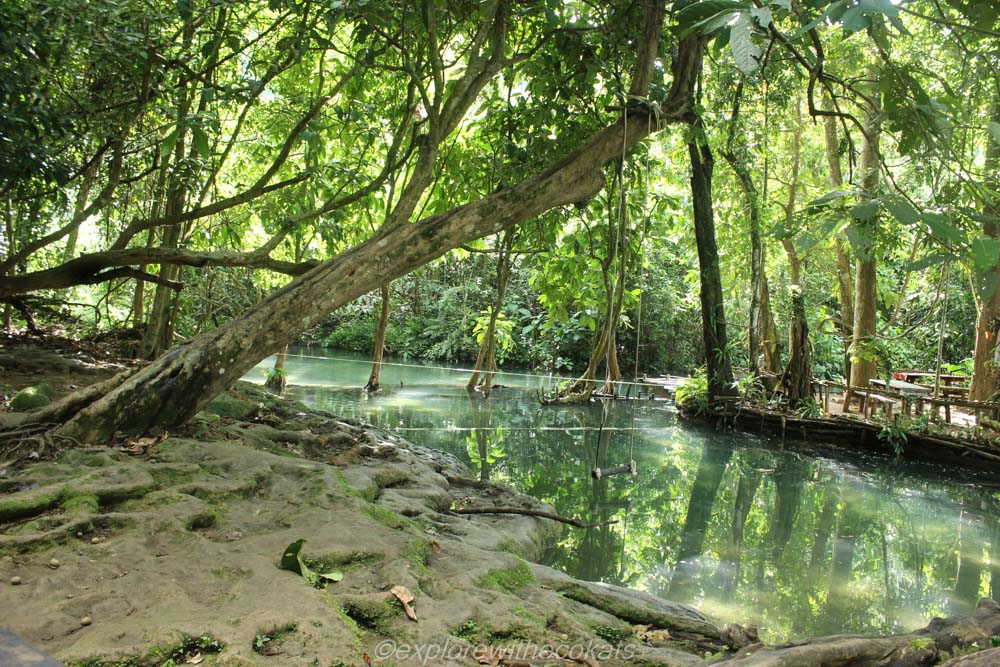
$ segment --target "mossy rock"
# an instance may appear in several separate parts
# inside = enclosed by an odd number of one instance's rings
[[[24,412],[38,409],[51,404],[51,388],[46,382],[38,385],[28,387],[17,393],[11,401],[10,405],[13,410],[19,412]]]
[[[206,412],[237,421],[245,421],[255,416],[258,411],[258,405],[234,397],[224,392],[210,402],[205,408]]]
[[[482,576],[479,581],[479,586],[514,593],[529,585],[537,583],[536,578],[527,564],[523,561],[512,567],[492,570]]]

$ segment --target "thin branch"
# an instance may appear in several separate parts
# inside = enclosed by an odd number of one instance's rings
[[[457,508],[449,510],[453,514],[473,515],[492,514],[506,514],[532,516],[549,519],[579,528],[591,528],[617,524],[619,520],[614,520],[592,523],[588,523],[577,519],[569,518],[541,510],[527,508],[507,507],[494,507],[492,508]]]

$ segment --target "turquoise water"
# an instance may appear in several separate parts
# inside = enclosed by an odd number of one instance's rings
[[[579,578],[629,585],[696,606],[721,622],[756,622],[767,640],[844,632],[887,633],[921,628],[933,616],[962,612],[1000,588],[1000,487],[994,479],[942,468],[897,465],[894,461],[816,446],[808,453],[776,438],[713,430],[678,421],[674,407],[667,401],[603,401],[584,406],[541,406],[536,392],[554,386],[559,378],[499,373],[493,382],[503,385],[487,401],[465,389],[468,372],[391,359],[382,372],[383,392],[367,398],[362,390],[371,366],[365,356],[313,348],[287,356],[288,394],[314,407],[368,422],[418,443],[452,453],[483,478],[505,483],[552,504],[560,514],[590,521],[619,520],[616,525],[582,530],[567,527],[560,543],[547,554],[546,562]],[[639,474],[592,479],[591,470],[627,464],[632,450]],[[273,360],[266,360],[246,377],[260,383]]]

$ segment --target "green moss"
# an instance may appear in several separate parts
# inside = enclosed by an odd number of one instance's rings
[[[376,474],[373,480],[378,489],[382,489],[400,485],[408,481],[409,477],[404,472],[397,470],[385,470]]]
[[[218,396],[205,407],[205,411],[219,416],[237,421],[245,421],[255,416],[259,411],[258,405],[234,397],[227,393],[223,393]]]
[[[430,572],[428,567],[432,550],[430,542],[422,538],[416,538],[411,544],[410,548],[404,553],[404,557],[412,563],[415,569],[414,574],[418,579],[426,577]]]
[[[195,514],[188,519],[186,523],[187,530],[192,531],[205,530],[216,527],[220,518],[217,513],[213,511],[204,511]]]
[[[547,627],[547,621],[540,616],[523,607],[518,606],[513,609],[512,613],[522,619],[534,625],[541,627]]]
[[[398,530],[403,528],[410,524],[411,522],[397,513],[386,508],[376,505],[372,505],[362,509],[363,513],[383,525],[391,529]]]
[[[470,619],[457,626],[451,630],[450,634],[454,636],[465,640],[475,645],[481,643],[489,634],[489,628],[479,621],[474,619]]]
[[[62,501],[62,507],[67,514],[92,514],[99,512],[99,504],[98,497],[94,494],[86,493],[78,494],[64,493]]]
[[[393,597],[392,600],[380,601],[374,601],[358,599],[347,600],[342,603],[342,611],[360,627],[384,635],[392,635],[391,620],[402,611],[397,600]]]
[[[370,552],[357,551],[344,554],[328,554],[323,556],[312,558],[307,558],[306,562],[308,566],[318,571],[325,572],[336,569],[345,569],[365,567],[381,561],[385,558],[384,554]]]
[[[298,626],[293,623],[289,623],[282,626],[278,626],[265,630],[258,631],[255,635],[252,644],[253,651],[261,655],[275,655],[278,649],[287,638],[298,630]]]
[[[90,658],[80,661],[68,663],[67,667],[172,667],[187,663],[189,655],[196,653],[207,654],[218,654],[226,647],[222,642],[209,635],[203,635],[197,638],[182,634],[180,643],[171,645],[152,648],[147,654],[139,656],[129,656],[112,659],[106,659],[98,657]]]
[[[624,623],[617,623],[615,624],[600,624],[592,626],[594,634],[608,642],[614,644],[620,643],[633,636],[632,627]]]
[[[43,382],[42,384],[28,387],[20,391],[11,399],[10,406],[14,411],[21,412],[34,410],[48,405],[51,401],[51,387]]]
[[[479,586],[513,593],[529,585],[536,583],[535,577],[526,563],[522,561],[510,568],[499,569],[488,572],[479,579]]]
[[[50,488],[46,490],[23,492],[0,500],[0,521],[9,521],[38,514],[56,505],[62,497],[62,490]]]

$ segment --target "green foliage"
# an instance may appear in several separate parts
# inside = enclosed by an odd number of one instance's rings
[[[692,377],[687,378],[678,384],[675,394],[675,399],[680,406],[695,413],[700,413],[707,409],[709,399],[707,373],[705,367],[700,367]]]
[[[198,654],[209,655],[221,653],[225,647],[224,643],[209,635],[204,635],[197,637],[182,635],[179,642],[170,646],[154,647],[146,655],[124,657],[108,660],[101,658],[93,658],[68,663],[69,667],[178,667],[189,663],[189,658]]]
[[[897,456],[901,455],[907,440],[907,430],[904,425],[897,422],[887,422],[882,427],[877,436],[879,440],[891,447]]]

